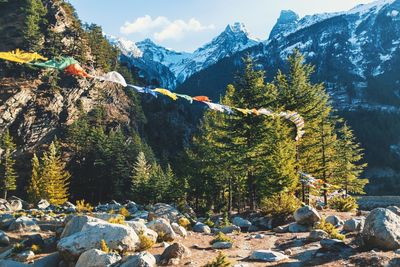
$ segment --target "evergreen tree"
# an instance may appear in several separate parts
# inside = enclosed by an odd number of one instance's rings
[[[65,164],[62,160],[55,142],[53,141],[50,145],[48,151],[44,153],[42,160],[42,177],[44,185],[44,189],[46,193],[46,196],[50,203],[60,205],[67,201],[69,196],[68,192],[70,175],[66,168]]]
[[[0,155],[0,175],[1,187],[3,194],[4,199],[6,199],[8,191],[16,190],[16,182],[17,176],[16,172],[14,168],[15,162],[14,155],[16,151],[16,146],[10,134],[9,130],[7,129],[2,138],[1,143],[1,148],[2,152]]]
[[[43,45],[44,40],[44,36],[43,36],[41,27],[45,21],[44,17],[47,13],[47,9],[43,5],[42,0],[27,0],[25,11],[26,15],[24,32],[25,48],[27,50],[33,51],[37,51],[41,49]]]
[[[135,163],[133,168],[132,185],[131,190],[133,199],[137,200],[138,202],[142,202],[144,203],[146,199],[148,191],[148,182],[150,179],[151,171],[151,167],[147,162],[144,152],[140,152]]]
[[[356,142],[353,132],[346,123],[339,129],[339,141],[337,144],[337,149],[340,157],[338,157],[338,164],[337,168],[336,179],[331,182],[335,185],[338,186],[345,191],[346,194],[350,193],[359,194],[365,194],[364,190],[364,186],[368,183],[368,179],[359,179],[359,178],[367,164],[361,162],[363,155],[363,150],[360,146],[360,144]]]
[[[41,167],[39,159],[36,154],[33,155],[32,162],[32,167],[31,178],[29,186],[27,191],[29,200],[33,203],[35,203],[46,196],[44,191],[45,187],[42,180]]]

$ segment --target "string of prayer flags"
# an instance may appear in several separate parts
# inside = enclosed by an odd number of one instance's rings
[[[207,97],[209,96],[194,96],[196,97],[192,97],[192,99],[200,102],[211,102],[211,100]]]
[[[141,87],[129,84],[127,84],[127,86],[136,90],[137,92],[142,93],[150,94],[155,97],[157,97],[157,93],[150,89],[151,88],[145,87]]]
[[[272,116],[274,113],[271,111],[264,108],[262,108],[258,110],[258,113],[263,115]]]
[[[248,109],[238,108],[233,108],[236,110],[240,112],[245,115],[248,115],[253,113],[252,110]]]
[[[177,94],[176,92],[176,96],[181,97],[179,98],[184,98],[185,99],[191,103],[193,103],[193,98],[190,96],[182,94]]]
[[[117,83],[125,87],[127,87],[127,84],[123,76],[119,73],[115,71],[111,71],[102,76],[95,76],[94,78],[98,79],[99,80],[111,82]]]
[[[24,52],[18,49],[14,50],[16,51],[6,52],[0,52],[0,58],[6,60],[15,62],[20,63],[27,63],[38,60],[46,60],[48,59],[44,57],[35,52],[34,53],[28,52]]]
[[[32,65],[47,68],[54,68],[59,70],[63,70],[69,66],[73,64],[78,64],[80,63],[73,58],[71,57],[59,57],[61,58],[56,58],[49,60],[45,62],[39,62],[29,63]]]
[[[204,102],[210,109],[225,113],[229,114],[233,114],[234,113],[231,107],[225,105],[219,104],[208,102]]]
[[[175,93],[173,93],[170,91],[166,89],[161,88],[157,88],[152,90],[154,91],[167,96],[174,100],[177,100],[178,97],[177,96]]]
[[[72,75],[75,75],[87,78],[92,78],[95,76],[90,75],[78,64],[72,64],[70,65],[64,69],[65,72]]]

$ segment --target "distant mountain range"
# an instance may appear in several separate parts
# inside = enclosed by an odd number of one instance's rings
[[[366,150],[367,160],[370,166],[366,175],[379,179],[399,180],[400,176],[400,94],[400,0],[380,0],[369,4],[360,5],[346,12],[327,13],[308,16],[301,18],[294,12],[289,10],[282,11],[267,40],[262,41],[251,37],[243,24],[237,23],[227,26],[224,31],[210,42],[192,53],[181,53],[156,45],[150,40],[134,43],[122,39],[110,38],[110,40],[122,50],[121,60],[139,68],[141,75],[149,81],[155,80],[162,86],[193,95],[208,95],[215,100],[225,93],[225,85],[232,82],[235,74],[242,66],[242,58],[249,55],[254,58],[257,68],[266,70],[267,80],[271,80],[278,69],[286,70],[286,57],[296,48],[304,54],[306,61],[315,65],[314,81],[324,83],[332,98],[333,104],[354,128],[359,139]],[[388,184],[378,182],[375,186],[384,186]],[[388,191],[394,188],[389,186]]]

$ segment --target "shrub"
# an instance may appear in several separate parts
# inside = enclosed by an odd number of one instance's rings
[[[155,243],[152,239],[145,235],[144,234],[143,232],[140,232],[138,236],[140,241],[139,250],[142,251],[146,250],[151,248]]]
[[[281,194],[276,194],[270,197],[265,197],[267,198],[262,199],[260,206],[262,211],[265,215],[270,215],[280,217],[286,217],[292,215],[301,205],[301,201],[291,194],[285,193],[279,193]]]
[[[189,220],[185,217],[181,217],[180,219],[179,217],[178,224],[186,229],[189,229],[191,224]]]
[[[103,252],[108,253],[110,252],[110,249],[107,244],[105,240],[103,238],[100,243],[100,248]]]
[[[120,214],[126,218],[128,218],[130,215],[129,211],[124,207],[122,207],[119,212],[119,214]]]
[[[42,251],[40,246],[35,244],[34,243],[31,247],[31,250],[36,254],[38,254]]]
[[[217,242],[226,242],[233,243],[233,240],[229,237],[224,234],[225,233],[219,232],[214,236],[216,237],[212,240],[210,242],[211,245]]]
[[[16,243],[13,248],[12,251],[14,253],[19,253],[25,250],[26,249],[24,245],[21,243]]]
[[[229,220],[229,216],[228,212],[224,212],[223,217],[223,219],[219,226],[220,228],[232,225]]]
[[[204,221],[204,225],[205,224],[211,228],[214,227],[214,221],[213,223],[209,217],[208,219]]]
[[[157,242],[165,242],[163,241],[168,242],[173,241],[173,239],[171,239],[171,237],[164,232],[163,231],[159,231],[161,232],[158,232]]]
[[[118,217],[113,217],[108,220],[109,223],[117,224],[126,225],[125,221],[123,217],[117,216]]]
[[[228,261],[226,256],[222,253],[220,252],[219,254],[213,261],[209,262],[205,265],[202,267],[229,267],[231,266],[231,262]]]
[[[345,239],[345,235],[339,233],[339,230],[335,228],[332,224],[326,222],[324,216],[318,224],[317,224],[316,228],[324,231],[329,234],[330,238],[335,239],[343,240]]]
[[[86,212],[90,212],[89,213],[93,211],[93,207],[88,203],[85,203],[85,200],[80,200],[76,201],[76,209],[78,213]]]
[[[358,205],[356,199],[350,196],[345,197],[339,196],[334,196],[336,197],[332,197],[328,202],[329,207],[336,210],[336,211],[343,212],[353,211],[357,209],[358,207]]]

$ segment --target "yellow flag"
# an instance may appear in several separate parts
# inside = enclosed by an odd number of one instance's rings
[[[176,94],[169,91],[170,90],[159,88],[157,88],[152,91],[154,91],[160,93],[169,97],[173,99],[173,100],[177,100],[177,98],[178,98]]]
[[[32,61],[39,60],[46,60],[48,59],[44,57],[35,52],[36,53],[25,52],[21,51],[18,49],[14,50],[16,51],[6,52],[0,52],[0,58],[6,60],[15,62],[20,63],[28,63]]]
[[[253,113],[251,112],[253,111],[249,109],[235,108],[236,110],[246,115],[249,114]]]

